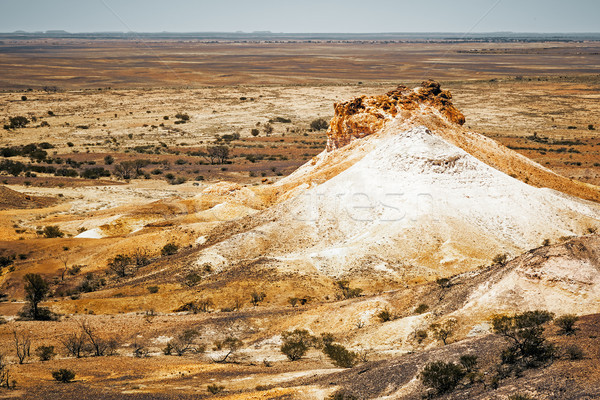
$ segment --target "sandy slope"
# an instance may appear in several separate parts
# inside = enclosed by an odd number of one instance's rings
[[[381,132],[319,157],[282,182],[280,186],[294,186],[293,195],[270,210],[270,217],[257,228],[234,236],[203,251],[199,256],[199,264],[221,260],[223,265],[246,259],[268,256],[283,269],[292,266],[308,271],[318,271],[331,277],[346,274],[389,275],[396,279],[454,274],[488,263],[498,253],[508,253],[515,256],[540,244],[546,238],[555,240],[563,236],[583,234],[586,228],[600,225],[600,206],[547,188],[536,188],[493,168],[422,126],[405,130],[402,121],[393,121]],[[333,166],[352,165],[331,177]],[[314,176],[325,181],[316,184]]]

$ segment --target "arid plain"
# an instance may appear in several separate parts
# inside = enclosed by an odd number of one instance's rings
[[[600,73],[599,42],[448,42],[426,43],[373,42],[249,43],[180,41],[45,39],[4,39],[0,45],[0,116],[7,128],[0,131],[0,148],[9,149],[34,144],[39,153],[2,154],[1,162],[18,162],[47,169],[2,172],[0,200],[0,256],[7,257],[1,276],[0,347],[17,387],[0,391],[0,397],[31,398],[265,398],[397,398],[416,399],[428,392],[415,377],[428,360],[457,358],[466,351],[480,354],[481,379],[441,398],[505,399],[521,392],[543,399],[598,398],[599,376],[598,307],[573,311],[580,315],[576,336],[564,336],[550,323],[547,338],[561,349],[577,343],[586,356],[576,363],[562,355],[542,369],[529,369],[491,383],[503,340],[490,333],[489,318],[496,312],[534,308],[540,292],[561,299],[553,311],[558,315],[570,312],[569,306],[594,297],[595,277],[563,276],[548,264],[549,278],[519,289],[525,293],[510,309],[482,308],[481,304],[504,300],[519,276],[533,280],[546,259],[559,260],[577,270],[596,263],[599,241],[591,218],[565,235],[543,236],[528,249],[507,248],[507,257],[499,263],[496,252],[483,256],[472,249],[466,254],[483,265],[468,271],[462,266],[424,272],[419,265],[391,273],[344,270],[340,274],[313,270],[259,236],[272,237],[271,226],[284,219],[280,206],[297,194],[293,172],[305,164],[319,167],[328,139],[327,127],[314,122],[334,118],[334,105],[361,96],[380,96],[401,84],[411,88],[430,78],[439,81],[466,120],[461,129],[481,133],[557,174],[589,185],[589,201],[600,184]],[[318,336],[330,332],[361,359],[350,369],[333,364],[316,346],[298,361],[290,361],[280,350],[282,333],[299,328]],[[38,273],[49,283],[49,295],[41,304],[59,316],[57,321],[30,321],[17,315],[26,304],[23,276]],[[91,326],[99,338],[115,340],[114,355],[94,357],[88,348],[80,359],[68,354],[65,343],[84,326]],[[352,148],[341,151],[339,171],[313,175],[314,186],[347,169],[365,155]],[[435,339],[429,327],[455,317],[459,322],[447,347]],[[167,344],[191,329],[197,333],[182,356],[164,354]],[[14,333],[31,339],[31,355],[20,365],[15,354]],[[74,383],[55,383],[50,372],[65,367],[77,372]],[[115,269],[118,256],[146,258],[121,274]],[[40,362],[34,348],[54,345],[57,356]],[[227,147],[225,160],[212,160],[209,147]],[[498,297],[485,300],[479,292],[488,283]],[[48,237],[43,228],[56,225],[63,237]],[[24,126],[7,127],[16,115],[28,118]],[[280,247],[301,239],[303,229],[296,238],[282,237]],[[229,257],[232,241],[240,246],[234,262]],[[495,168],[504,171],[513,167],[496,160]]]

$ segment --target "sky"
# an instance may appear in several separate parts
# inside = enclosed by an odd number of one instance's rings
[[[222,0],[218,1],[190,0],[0,0],[0,32],[62,30],[73,32],[126,31],[147,32],[205,32],[266,31],[292,33],[369,33],[392,32],[525,32],[555,33],[600,32],[600,0],[590,0],[377,0]]]

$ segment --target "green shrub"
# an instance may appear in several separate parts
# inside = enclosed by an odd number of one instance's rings
[[[332,361],[336,366],[343,368],[350,368],[357,364],[358,359],[358,355],[354,352],[347,350],[343,345],[332,343],[326,344],[323,348],[323,353],[327,355]]]
[[[496,264],[504,265],[506,263],[508,256],[507,254],[497,254],[492,260],[493,263]]]
[[[358,297],[362,294],[362,289],[356,288],[350,288],[349,283],[349,281],[345,280],[341,280],[336,282],[336,285],[341,289],[343,298],[347,299],[351,298]]]
[[[478,357],[475,355],[466,354],[468,355],[462,355],[459,360],[460,363],[463,367],[467,373],[474,372],[472,371],[476,370],[477,362]]]
[[[553,314],[547,311],[539,310],[534,311],[529,311],[511,316],[501,315],[492,317],[492,326],[494,333],[503,336],[511,345],[503,351],[502,356],[503,363],[522,365],[526,367],[536,367],[542,362],[546,361],[552,358],[555,352],[554,346],[546,341],[543,335],[544,329],[543,325],[553,319]]]
[[[148,288],[147,286],[147,291],[148,289],[149,293],[153,294],[158,293],[159,289],[159,287],[157,286],[149,286]]]
[[[415,309],[415,313],[417,314],[421,314],[427,311],[429,308],[427,304],[422,303]]]
[[[164,256],[168,256],[176,254],[179,248],[179,246],[173,243],[169,243],[162,247],[161,254]]]
[[[64,234],[60,229],[58,226],[52,225],[54,226],[45,226],[42,232],[43,234],[46,238],[61,238],[65,235]]]
[[[426,365],[420,374],[420,378],[423,384],[434,389],[439,394],[448,393],[455,389],[458,384],[465,375],[465,371],[458,365],[451,362],[436,361]]]
[[[73,381],[75,377],[75,372],[69,369],[65,369],[63,368],[52,372],[52,375],[55,380],[59,382],[66,383]]]
[[[579,317],[573,314],[566,314],[559,317],[554,321],[555,325],[561,329],[561,333],[567,335],[571,335],[575,334],[576,330],[574,326],[577,321],[578,321]]]
[[[584,357],[584,353],[582,349],[579,346],[575,345],[569,345],[565,350],[565,354],[567,358],[574,361],[583,359]]]
[[[385,323],[386,322],[391,321],[393,318],[393,316],[389,309],[386,308],[378,313],[377,316],[380,320],[380,321]]]
[[[290,361],[296,361],[303,357],[315,343],[315,339],[307,330],[297,329],[290,332],[283,332],[282,337],[283,343],[280,349],[282,353],[286,355]]]
[[[323,118],[319,118],[314,120],[310,123],[310,128],[314,131],[318,131],[326,129],[330,126],[329,125],[328,121]]]
[[[40,361],[47,361],[51,359],[56,355],[54,350],[54,346],[40,346],[36,348],[35,353],[38,357]]]
[[[207,391],[214,395],[215,394],[217,394],[223,391],[225,388],[226,387],[222,386],[216,384],[212,384],[207,386]]]

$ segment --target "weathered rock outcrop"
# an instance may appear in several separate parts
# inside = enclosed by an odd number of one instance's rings
[[[421,87],[410,89],[402,85],[384,95],[372,97],[362,96],[346,102],[334,104],[335,113],[328,131],[328,139],[327,150],[331,151],[344,146],[354,139],[364,137],[381,130],[387,122],[391,121],[401,113],[403,118],[409,119],[413,112],[424,107],[432,111],[437,111],[439,115],[454,124],[462,125],[465,121],[463,114],[455,108],[451,100],[452,96],[449,91],[441,89],[439,83],[432,80],[422,82]]]

